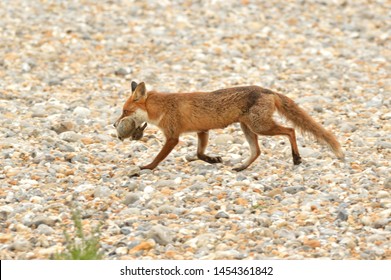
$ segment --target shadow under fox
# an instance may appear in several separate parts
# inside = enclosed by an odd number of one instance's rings
[[[139,128],[145,122],[153,124],[160,128],[166,137],[166,141],[160,152],[150,164],[141,167],[141,169],[154,169],[172,150],[178,144],[180,134],[187,132],[196,132],[198,136],[197,158],[210,163],[222,163],[221,157],[212,157],[205,154],[208,141],[208,131],[212,129],[223,128],[233,123],[239,123],[250,146],[250,157],[242,164],[233,170],[240,171],[247,168],[260,154],[260,150],[258,142],[258,135],[264,135],[268,136],[279,135],[287,136],[290,141],[294,165],[301,164],[301,159],[297,145],[294,129],[280,125],[273,119],[273,115],[276,110],[291,122],[302,132],[311,134],[320,142],[328,145],[338,158],[342,159],[344,156],[339,143],[331,132],[327,131],[311,117],[292,100],[284,95],[256,86],[247,86],[230,88],[209,92],[175,93],[162,93],[154,91],[147,91],[144,82],[138,84],[132,81],[132,93],[123,106],[123,113],[115,123],[116,128],[124,118],[131,117]]]

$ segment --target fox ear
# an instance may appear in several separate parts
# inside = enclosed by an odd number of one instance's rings
[[[131,86],[132,94],[134,92],[138,84],[134,81],[132,81]]]
[[[138,101],[144,99],[146,96],[146,87],[144,82],[140,82],[136,87],[133,93],[133,99],[134,101]]]

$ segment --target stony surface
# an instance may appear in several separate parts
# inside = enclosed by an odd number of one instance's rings
[[[106,259],[391,259],[391,193],[390,58],[390,2],[385,0],[281,1],[88,1],[16,1],[0,1],[0,259],[46,259],[65,248],[63,230],[72,230],[71,212],[75,209],[81,210],[85,230],[89,231],[102,222],[101,249]],[[148,88],[171,91],[213,90],[234,85],[257,84],[286,94],[295,100],[321,123],[336,134],[346,152],[346,162],[338,161],[331,152],[309,139],[298,137],[304,163],[293,167],[288,141],[283,138],[260,138],[262,155],[250,168],[239,173],[232,171],[250,151],[237,124],[211,133],[209,152],[223,157],[223,164],[212,165],[199,161],[186,162],[186,157],[194,156],[197,139],[191,134],[183,136],[179,145],[155,171],[141,171],[136,167],[148,163],[160,149],[164,140],[161,133],[149,125],[141,141],[118,141],[111,125],[118,116],[133,79],[146,82]]]

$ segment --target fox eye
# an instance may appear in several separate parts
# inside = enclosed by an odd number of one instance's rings
[[[126,115],[130,112],[127,110],[123,110],[123,114]]]

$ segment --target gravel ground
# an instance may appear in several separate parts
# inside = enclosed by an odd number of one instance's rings
[[[0,6],[0,259],[46,259],[65,248],[63,230],[72,231],[71,213],[75,208],[81,211],[86,232],[101,223],[101,248],[106,259],[391,259],[391,156],[390,69],[391,3],[386,0],[370,0],[210,1],[106,1],[41,1],[3,0]],[[132,79],[146,82],[147,88],[168,91],[214,90],[230,86],[255,84],[281,92],[293,98],[317,120],[336,134],[346,153],[346,162],[341,162],[326,148],[309,139],[297,136],[304,163],[293,167],[288,140],[281,137],[260,137],[262,155],[249,169],[238,173],[231,170],[250,152],[238,125],[211,132],[209,153],[223,156],[223,164],[211,165],[201,161],[186,162],[186,157],[196,154],[196,136],[184,134],[179,145],[156,170],[138,172],[136,166],[148,163],[161,148],[164,138],[156,128],[149,126],[140,142],[118,141],[111,125],[118,116]]]

